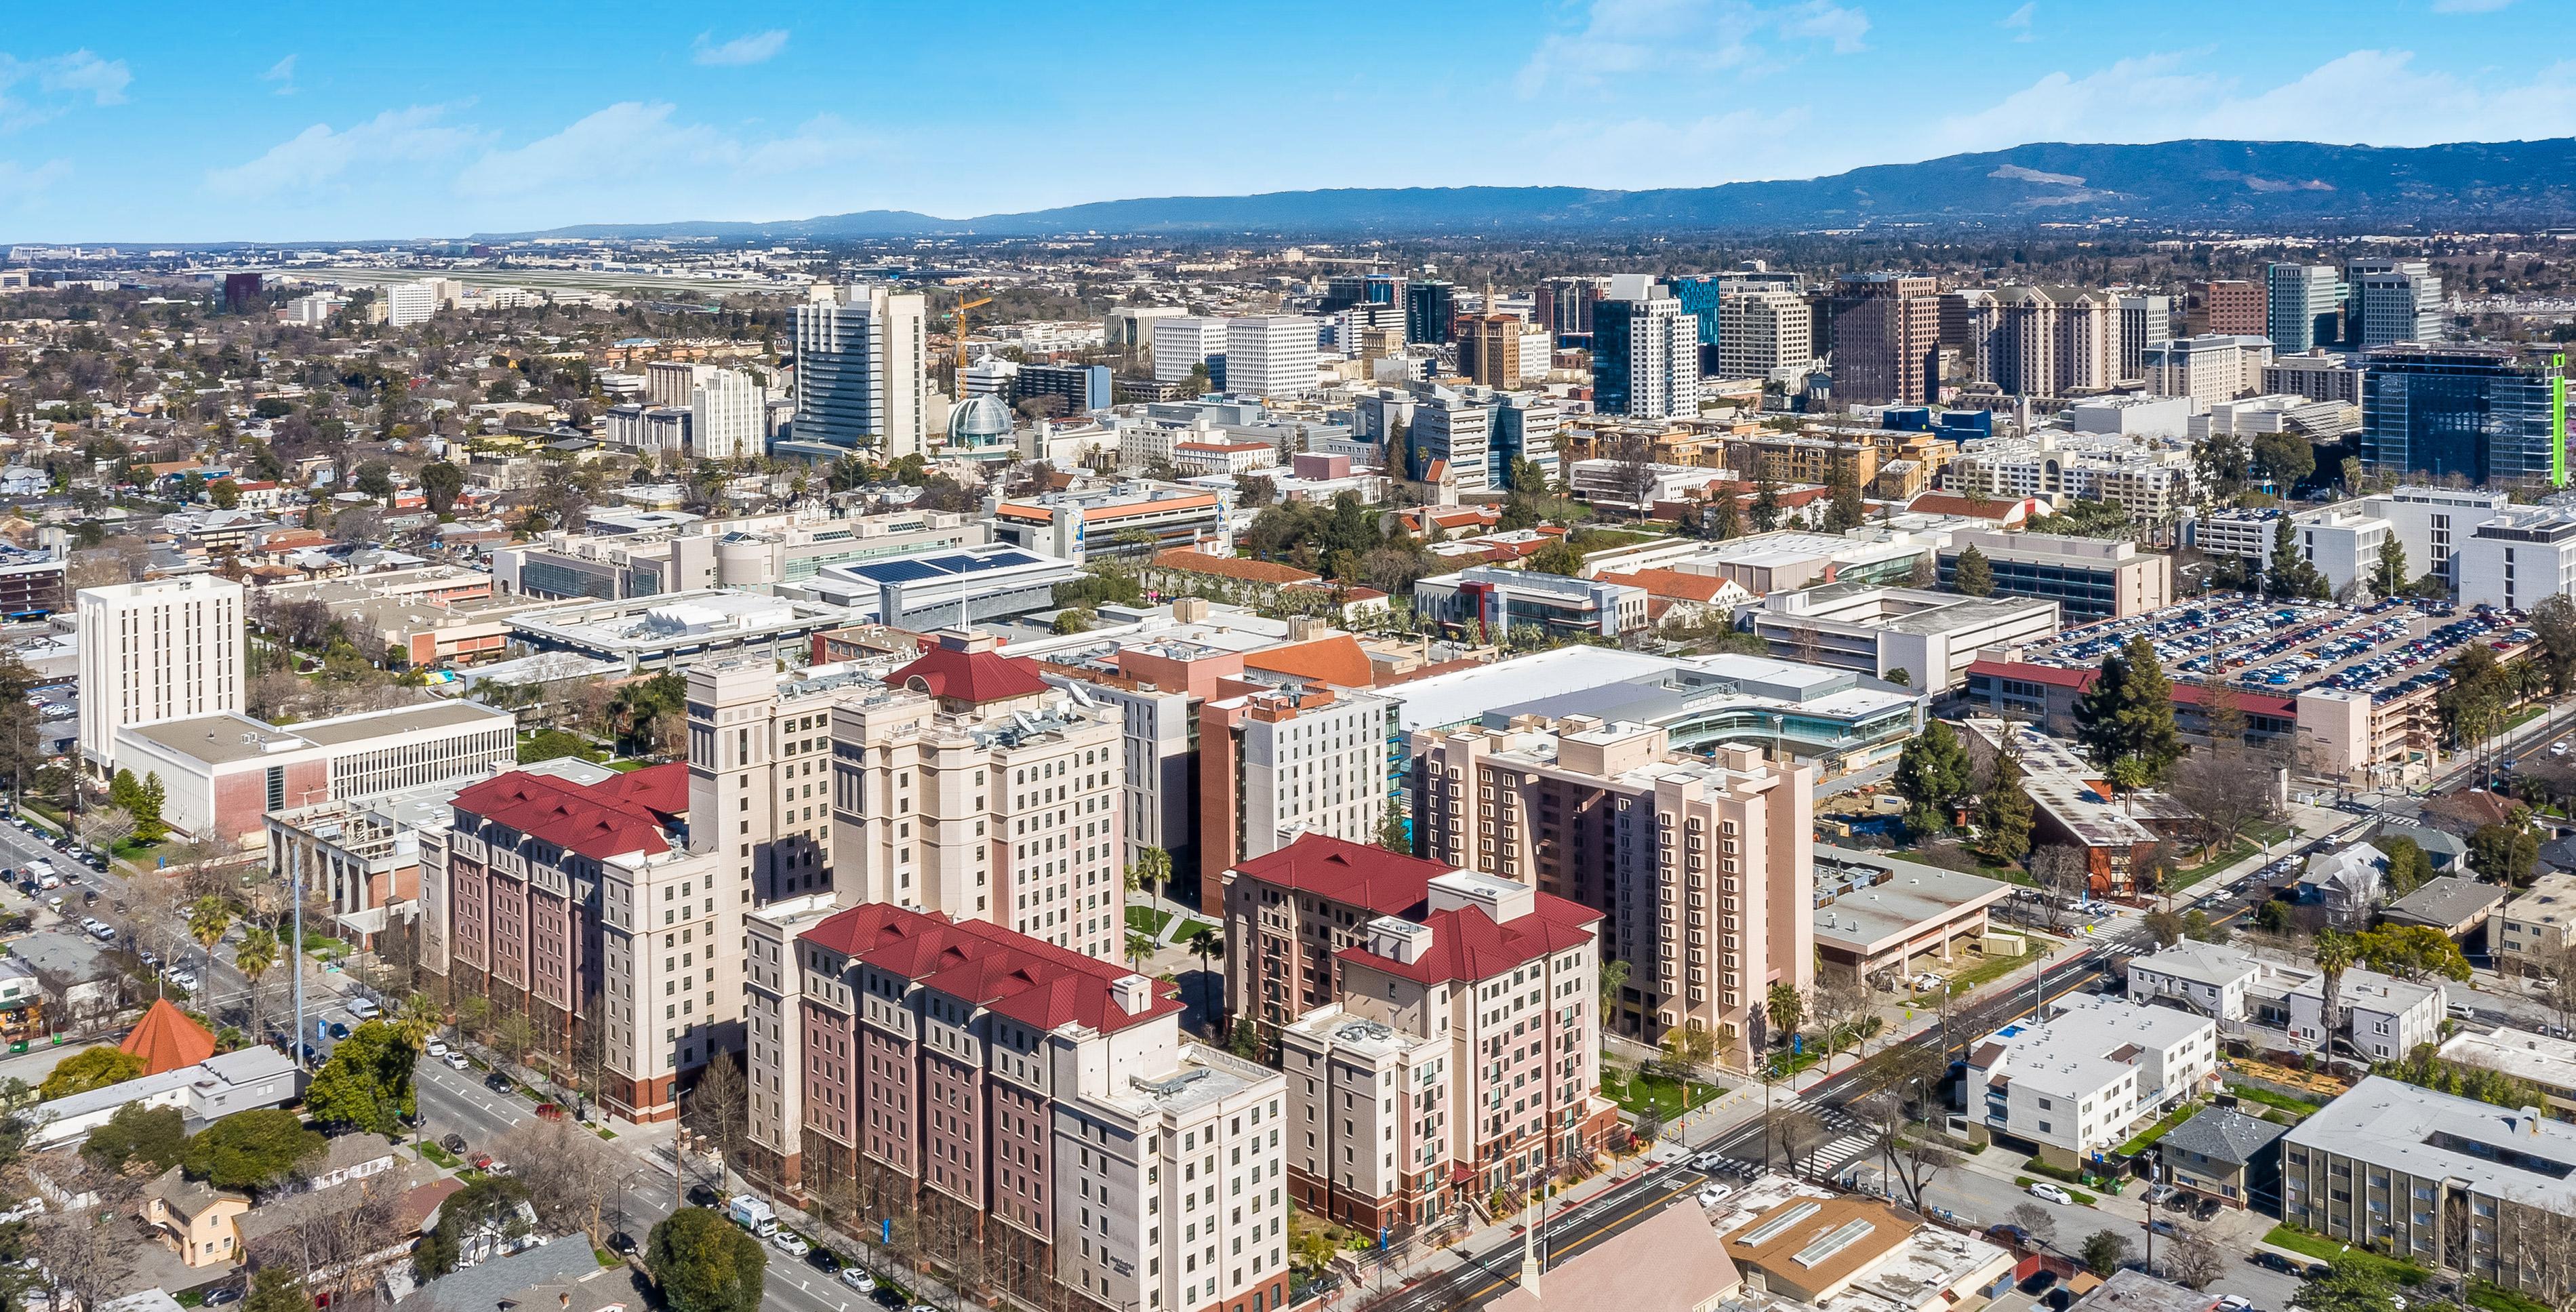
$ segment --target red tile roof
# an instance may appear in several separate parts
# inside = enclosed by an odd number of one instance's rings
[[[1273,562],[1215,555],[1187,547],[1176,547],[1159,552],[1152,563],[1159,568],[1267,584],[1279,585],[1319,581],[1321,576],[1312,572]]]
[[[515,771],[466,787],[453,800],[456,809],[600,861],[627,853],[659,854],[670,850],[662,822],[686,813],[688,784],[685,765],[676,762],[627,773],[588,787],[554,776]]]
[[[2099,674],[2098,667],[2071,669],[2004,660],[1981,659],[1970,663],[1966,673],[2006,678],[2081,691],[2088,690]],[[2239,689],[2230,689],[2239,709],[2246,712],[2286,718],[2296,718],[2296,699],[2266,696]],[[2180,704],[2201,705],[2207,697],[2207,689],[2199,685],[2179,682],[2173,685],[2175,701]]]
[[[1565,900],[1541,893],[1532,912],[1505,924],[1497,924],[1479,907],[1439,911],[1421,919],[1432,930],[1432,947],[1413,963],[1403,963],[1356,946],[1343,949],[1337,957],[1418,982],[1469,982],[1491,979],[1549,954],[1576,947],[1593,938],[1585,927],[1601,918],[1597,913]]]
[[[935,644],[914,661],[887,677],[889,686],[918,688],[938,698],[976,704],[1047,693],[1048,689],[1033,662],[988,650],[972,652]]]
[[[836,913],[799,938],[1042,1031],[1075,1021],[1100,1032],[1114,1032],[1182,1009],[1177,993],[1153,986],[1149,1006],[1131,1015],[1117,1001],[1110,986],[1134,973],[986,922],[949,920],[944,916],[873,902]]]
[[[166,998],[158,999],[120,1045],[121,1050],[144,1060],[144,1075],[156,1075],[200,1063],[215,1054],[215,1037]]]
[[[1712,601],[1729,583],[1725,578],[1660,568],[1644,568],[1618,573],[1601,575],[1602,580],[1627,584],[1645,589],[1653,597],[1702,602]]]
[[[1345,632],[1246,654],[1242,661],[1247,668],[1286,674],[1338,687],[1369,688],[1374,678],[1372,665],[1356,638]]]
[[[1443,864],[1322,834],[1308,833],[1279,850],[1241,862],[1233,868],[1235,875],[1361,907],[1383,915],[1402,915],[1419,909],[1427,897],[1429,880],[1453,869]]]

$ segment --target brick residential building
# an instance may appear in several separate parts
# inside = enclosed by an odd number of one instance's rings
[[[1722,743],[1709,758],[1673,754],[1663,728],[1569,716],[1553,723],[1418,734],[1417,832],[1433,860],[1531,882],[1538,890],[1602,912],[1600,955],[1630,964],[1631,973],[1605,1020],[1611,1031],[1653,1042],[1677,1025],[1713,1033],[1721,1060],[1740,1066],[1765,1042],[1764,996],[1774,983],[1813,986],[1812,766],[1764,761],[1755,748]]]
[[[788,937],[755,934],[752,973],[765,1009],[796,1013],[800,1043],[752,1067],[753,1087],[795,1093],[763,1104],[772,1123],[751,1136],[794,1149],[779,1173],[843,1216],[909,1216],[925,1248],[981,1246],[1001,1286],[1033,1301],[1059,1287],[1115,1312],[1275,1312],[1287,1297],[1284,1081],[1277,1072],[1182,1039],[1179,1000],[1144,976],[993,925],[873,902],[836,912]]]

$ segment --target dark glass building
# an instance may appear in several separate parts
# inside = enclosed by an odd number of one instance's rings
[[[1455,312],[1455,286],[1445,281],[1410,282],[1405,289],[1406,317],[1406,339],[1409,344],[1445,344],[1452,340]]]
[[[2504,348],[2477,346],[2402,346],[2369,352],[2363,381],[2360,456],[2367,468],[2429,481],[2458,475],[2477,485],[2567,484],[2565,356],[2553,355],[2546,366],[2526,365]]]

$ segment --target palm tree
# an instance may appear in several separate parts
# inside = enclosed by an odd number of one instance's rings
[[[1203,972],[1209,971],[1212,960],[1224,956],[1225,944],[1221,934],[1212,929],[1191,939],[1189,945],[1190,952],[1201,960]],[[1207,987],[1210,995],[1207,1010],[1211,1024],[1220,1018],[1222,991],[1212,978]]]
[[[399,1038],[416,1051],[424,1047],[428,1039],[438,1028],[443,1018],[434,1000],[426,993],[414,992],[405,999],[398,1016],[390,1018]]]
[[[260,1027],[260,983],[263,976],[278,963],[280,949],[279,938],[273,929],[255,925],[246,930],[244,940],[237,950],[235,963],[249,985],[250,1030],[256,1035]]]
[[[210,991],[214,975],[212,953],[214,946],[221,940],[233,921],[234,915],[231,905],[219,896],[208,894],[199,898],[190,906],[186,917],[189,935],[201,945],[206,955],[205,981]]]
[[[1172,871],[1170,853],[1159,847],[1147,847],[1139,851],[1137,858],[1129,868],[1131,891],[1151,883],[1157,902],[1164,900]]]
[[[1141,972],[1144,961],[1151,955],[1158,943],[1153,935],[1141,930],[1131,929],[1126,932],[1125,944],[1132,969]]]
[[[1774,1032],[1783,1036],[1795,1036],[1805,1017],[1805,999],[1800,990],[1792,983],[1782,981],[1771,984],[1765,999],[1765,1012]]]
[[[2353,937],[2329,927],[2317,931],[2313,945],[2314,960],[2322,974],[2320,1017],[2322,1036],[2320,1047],[2330,1054],[2341,1021],[2340,986],[2344,971],[2355,963],[2357,955]]]

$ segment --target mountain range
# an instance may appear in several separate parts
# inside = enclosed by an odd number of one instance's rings
[[[856,239],[922,236],[1032,237],[1091,233],[1184,236],[1509,233],[1734,232],[1927,226],[1951,229],[2124,219],[2141,225],[2316,229],[2467,223],[2531,224],[2576,219],[2576,138],[2392,148],[2300,142],[2189,140],[2133,145],[2041,143],[1912,163],[1871,166],[1820,178],[1635,191],[1559,187],[1359,188],[1117,200],[954,220],[901,210],[875,210],[784,221],[577,225],[534,233],[482,234],[484,240],[535,237],[788,237]]]

